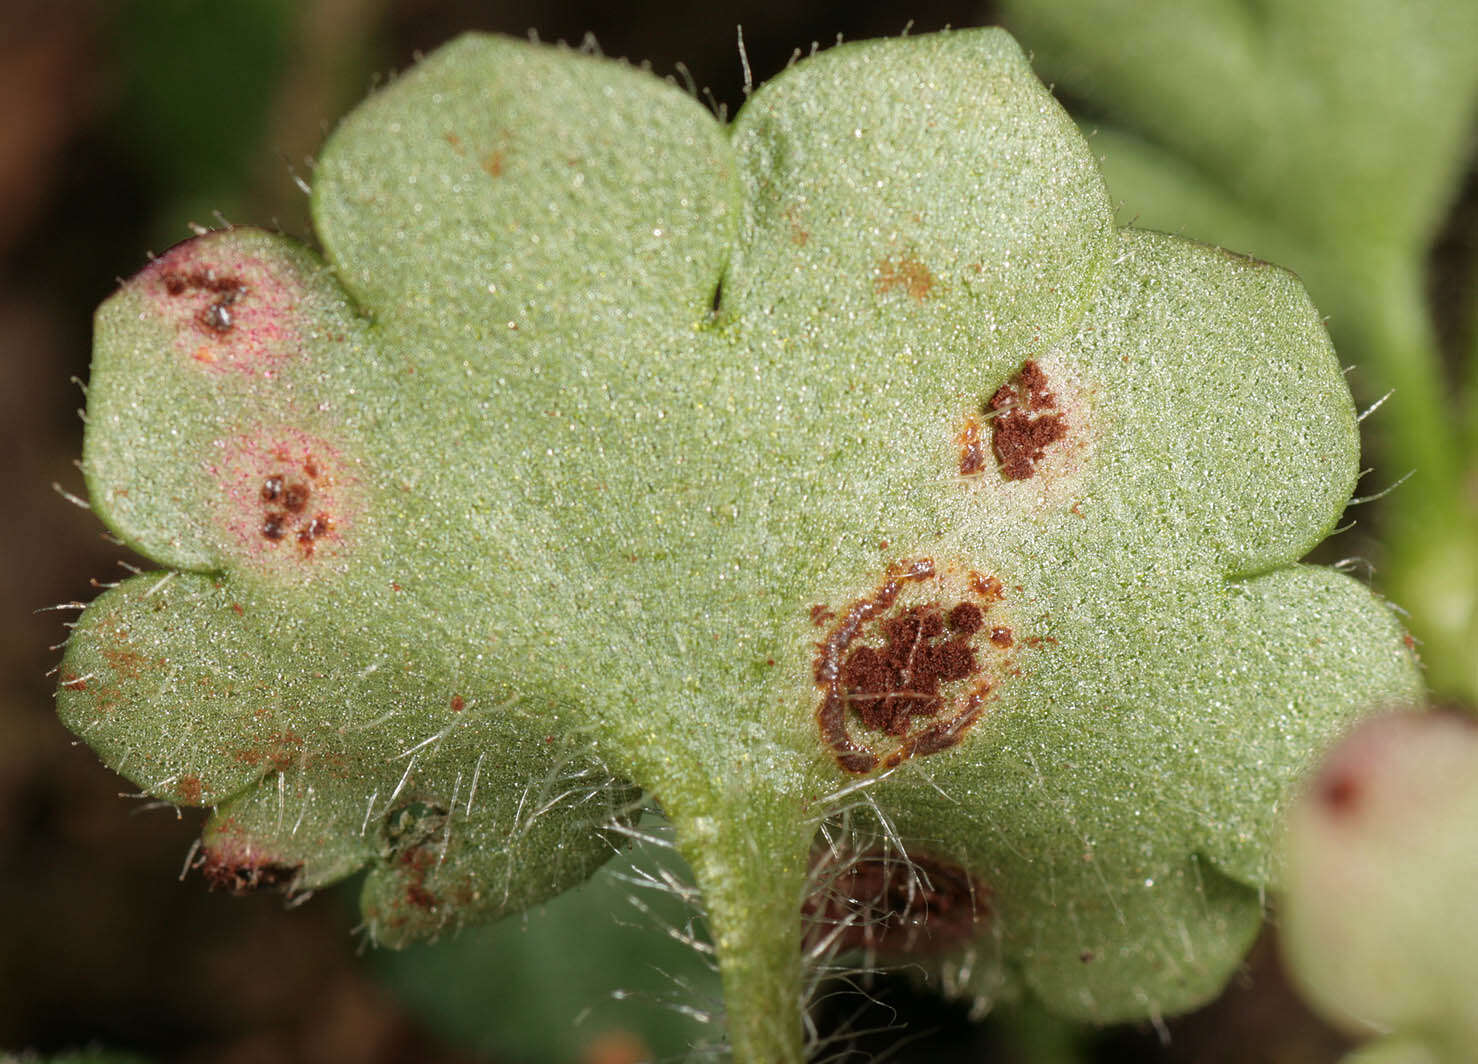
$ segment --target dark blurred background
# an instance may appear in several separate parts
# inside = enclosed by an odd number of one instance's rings
[[[231,898],[181,871],[202,816],[119,796],[130,789],[65,732],[53,716],[51,669],[71,611],[37,609],[88,599],[133,559],[62,493],[85,494],[77,468],[92,309],[126,276],[197,227],[248,221],[311,240],[300,180],[311,180],[313,154],[335,120],[381,78],[463,30],[476,28],[577,43],[591,33],[605,54],[649,61],[659,75],[685,67],[731,114],[744,97],[738,24],[756,82],[780,70],[796,50],[851,39],[990,22],[989,11],[971,0],[917,4],[740,0],[716,9],[659,0],[637,7],[595,2],[432,0],[112,0],[0,0],[0,483],[6,502],[0,593],[0,654],[0,1053],[100,1044],[172,1061],[366,1062],[560,1059],[445,1023],[391,990],[379,964],[360,956],[351,896],[328,891],[289,911],[278,896]],[[922,1035],[892,1060],[1025,1060],[1328,1061],[1341,1044],[1291,1002],[1264,942],[1228,996],[1214,1007],[1165,1027],[1074,1035],[1017,1021],[969,1025],[961,1009],[916,996],[903,981],[883,981],[862,1026],[890,1023],[895,1005]],[[643,1057],[641,1030],[592,1029],[576,1058],[588,1064],[628,1064]],[[853,1059],[865,1061],[897,1035],[862,1043]],[[822,1012],[821,1024],[837,1023],[854,1003]]]

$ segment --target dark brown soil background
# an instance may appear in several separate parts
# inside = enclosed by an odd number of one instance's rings
[[[81,495],[79,406],[89,358],[91,312],[123,276],[189,233],[186,222],[252,221],[306,236],[306,199],[293,183],[331,124],[379,76],[467,28],[579,41],[589,30],[608,54],[648,60],[662,74],[681,61],[733,111],[744,91],[734,27],[741,22],[754,77],[762,81],[812,42],[898,34],[911,14],[914,32],[982,22],[981,5],[746,1],[720,8],[663,1],[632,8],[589,0],[561,4],[415,0],[250,0],[205,4],[166,0],[0,0],[0,475],[5,563],[0,572],[0,921],[0,1050],[49,1052],[92,1042],[179,1062],[375,1062],[472,1060],[417,1023],[377,984],[357,956],[350,899],[331,892],[289,912],[277,897],[230,898],[179,872],[202,817],[119,796],[130,789],[65,732],[53,716],[51,669],[70,614],[37,609],[94,596],[93,580],[114,580],[127,553],[107,540],[92,515],[65,502],[52,484]],[[1212,1010],[1170,1024],[1168,1046],[1152,1028],[1093,1036],[1095,1060],[1328,1061],[1338,1043],[1290,1002],[1265,943],[1234,991]],[[886,985],[881,994],[934,1031],[892,1060],[1014,1060],[995,1027],[969,1027],[955,1011]],[[256,23],[291,28],[263,45]]]

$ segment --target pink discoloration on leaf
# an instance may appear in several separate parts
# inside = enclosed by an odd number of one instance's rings
[[[216,441],[210,472],[221,487],[220,517],[231,545],[253,559],[270,563],[311,564],[339,554],[354,516],[354,478],[346,472],[343,453],[323,439],[291,426]]]
[[[280,364],[298,354],[302,344],[296,321],[297,308],[305,295],[302,283],[290,263],[243,253],[222,239],[230,234],[214,233],[183,242],[153,262],[130,283],[143,291],[152,310],[172,328],[174,353],[189,365],[206,370],[239,372],[271,378]]]
[[[216,827],[196,864],[212,889],[224,889],[233,894],[243,894],[262,889],[280,889],[290,892],[302,866],[301,861],[282,860],[255,839],[232,818],[228,818]]]

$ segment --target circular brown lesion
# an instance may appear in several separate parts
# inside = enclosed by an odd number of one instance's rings
[[[1010,649],[1009,629],[998,615],[1003,591],[1001,581],[973,570],[938,566],[929,558],[908,560],[890,567],[877,589],[834,614],[812,607],[812,623],[835,622],[819,644],[813,673],[822,698],[815,712],[822,740],[843,770],[858,774],[896,766],[907,758],[939,752],[957,744],[981,715]]]

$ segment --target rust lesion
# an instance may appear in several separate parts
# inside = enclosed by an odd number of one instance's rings
[[[240,372],[271,379],[281,364],[302,353],[301,307],[308,292],[298,265],[280,252],[263,247],[260,237],[228,229],[187,240],[155,259],[125,286],[143,298],[142,314],[161,323],[171,335],[173,354],[202,370]]]
[[[1025,481],[1044,473],[1060,471],[1061,460],[1044,470],[1038,467],[1053,455],[1081,449],[1086,439],[1080,399],[1069,386],[1067,396],[1062,395],[1063,383],[1052,381],[1045,366],[1030,358],[983,403],[967,412],[958,424],[953,437],[960,477],[976,482],[993,469],[1003,481]]]
[[[293,540],[305,558],[312,556],[317,542],[332,531],[332,518],[327,512],[314,506],[310,514],[316,484],[320,471],[316,462],[310,457],[295,468],[285,465],[264,477],[258,494],[263,510],[260,531],[262,538],[273,543],[285,540]],[[290,460],[288,456],[283,456],[283,462]]]
[[[1001,474],[1006,480],[1024,480],[1032,477],[1051,446],[1064,439],[1068,433],[1068,425],[1046,374],[1035,360],[1027,360],[1016,374],[995,392],[986,405],[991,415],[992,448]]]
[[[345,531],[355,511],[352,489],[356,478],[343,472],[344,458],[330,443],[298,429],[285,427],[216,441],[221,457],[207,467],[222,489],[217,511],[226,530],[252,558],[281,559],[282,563],[317,563],[325,551],[333,555],[343,544]]]
[[[930,294],[936,283],[935,277],[924,263],[911,253],[882,258],[876,265],[875,270],[874,290],[877,294],[883,295],[901,291],[917,302],[923,302]]]
[[[207,851],[200,869],[211,890],[223,889],[234,895],[241,895],[263,890],[275,889],[290,892],[302,868],[302,864],[293,864],[265,859],[234,860],[215,851]]]
[[[200,870],[211,890],[223,889],[236,896],[263,890],[278,890],[291,894],[298,884],[303,868],[302,862],[286,860],[274,855],[254,841],[250,831],[233,818],[228,818],[218,826],[216,837],[209,841],[191,867]]]
[[[821,740],[844,771],[858,774],[898,765],[908,758],[939,752],[957,744],[982,713],[1010,648],[996,639],[996,632],[1010,630],[991,615],[1001,600],[1001,581],[973,570],[939,566],[927,557],[890,565],[877,589],[838,612],[826,637],[818,643],[813,675],[821,697],[816,713]]]
[[[190,269],[165,270],[161,279],[166,294],[173,298],[202,297],[194,315],[195,323],[209,333],[221,336],[230,333],[235,324],[234,306],[248,295],[248,287],[240,277],[207,266]]]
[[[784,215],[789,229],[791,242],[797,247],[805,247],[809,241],[811,233],[804,226],[802,213],[799,205],[793,204],[785,208]]]
[[[952,861],[917,852],[904,856],[878,847],[856,855],[837,854],[820,847],[812,857],[811,878],[815,885],[802,907],[808,948],[826,947],[841,952],[860,950],[894,956],[934,955],[966,943],[980,934],[991,920],[991,891],[983,882]]]
[[[981,420],[977,415],[972,414],[967,416],[960,431],[954,436],[959,455],[959,474],[964,477],[972,477],[980,475],[987,467],[989,450],[984,440]]]

